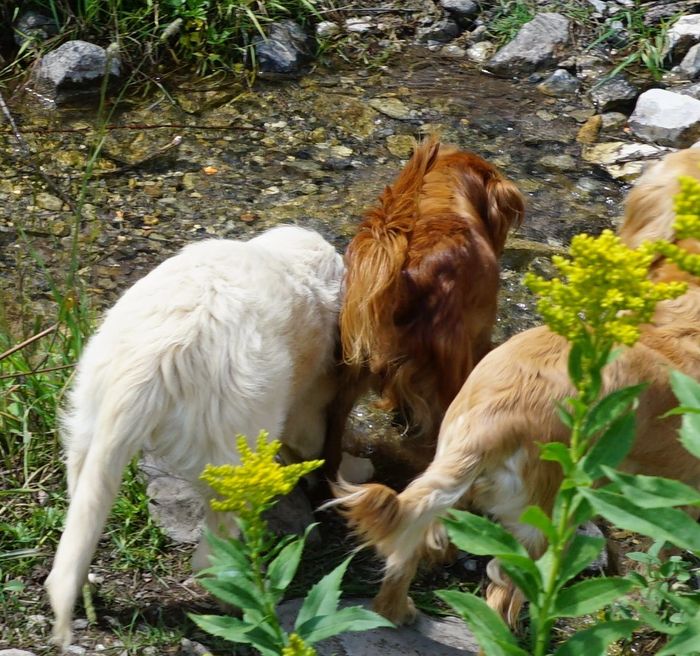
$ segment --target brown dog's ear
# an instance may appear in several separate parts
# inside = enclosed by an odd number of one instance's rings
[[[489,229],[492,237],[494,250],[500,255],[505,243],[508,231],[512,228],[519,227],[524,218],[525,210],[525,199],[515,184],[504,178],[497,176],[492,178],[487,184],[488,210],[488,217]]]

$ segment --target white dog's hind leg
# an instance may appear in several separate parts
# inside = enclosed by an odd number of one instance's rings
[[[53,642],[65,648],[70,644],[72,635],[71,626],[72,611],[80,590],[86,579],[90,563],[108,515],[119,488],[124,469],[136,450],[129,447],[134,443],[121,439],[113,432],[105,439],[104,435],[97,435],[86,456],[75,486],[66,519],[65,527],[59,543],[51,572],[45,584],[55,616]]]

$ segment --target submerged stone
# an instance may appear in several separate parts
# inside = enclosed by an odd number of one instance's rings
[[[34,77],[35,90],[47,100],[60,104],[72,102],[88,96],[94,96],[99,93],[105,73],[114,79],[120,75],[120,60],[118,54],[110,52],[95,44],[78,40],[65,43],[42,57]]]

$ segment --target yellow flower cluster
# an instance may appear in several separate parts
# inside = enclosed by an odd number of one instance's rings
[[[211,501],[212,509],[220,511],[231,511],[245,521],[255,521],[272,503],[278,496],[288,494],[301,478],[323,464],[322,459],[285,466],[276,461],[277,454],[281,447],[281,441],[267,442],[267,433],[262,431],[257,439],[256,452],[250,449],[244,436],[237,436],[237,445],[241,460],[241,465],[206,466],[200,478],[212,487],[222,498]]]
[[[689,176],[679,177],[680,192],[674,197],[674,206],[676,214],[676,219],[673,227],[677,239],[700,239],[700,180]],[[694,276],[700,276],[700,255],[691,253],[673,244],[661,241],[654,244],[658,252],[668,259],[675,263],[678,267]]]
[[[281,656],[316,656],[317,652],[312,646],[306,645],[301,637],[297,633],[292,633],[289,637],[289,644],[283,648]]]
[[[630,249],[609,229],[597,237],[581,234],[573,238],[570,249],[571,259],[556,256],[552,260],[562,276],[548,281],[533,274],[525,275],[525,284],[540,296],[537,307],[544,320],[553,331],[575,343],[593,333],[598,341],[633,345],[639,337],[639,325],[649,321],[658,302],[681,295],[687,289],[683,283],[653,283],[646,277],[655,254],[647,249]]]

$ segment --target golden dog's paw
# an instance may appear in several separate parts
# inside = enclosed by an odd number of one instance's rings
[[[403,601],[391,600],[391,601],[376,599],[373,605],[375,611],[398,626],[414,623],[417,617],[417,612],[413,600],[409,597],[404,597]]]

